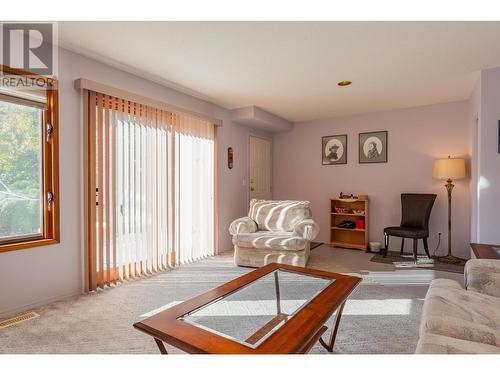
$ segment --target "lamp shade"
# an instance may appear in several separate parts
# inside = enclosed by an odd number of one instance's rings
[[[445,180],[450,179],[454,180],[464,178],[466,177],[465,164],[465,159],[453,158],[449,157],[445,159],[439,159],[435,160],[433,172],[433,178],[438,179],[443,179]]]

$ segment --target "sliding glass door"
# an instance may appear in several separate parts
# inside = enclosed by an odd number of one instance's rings
[[[88,155],[87,164],[87,207],[88,289],[92,290],[122,280],[149,274],[215,254],[215,127],[212,123],[187,115],[173,113],[94,92],[89,91],[87,121],[88,125],[87,138]]]

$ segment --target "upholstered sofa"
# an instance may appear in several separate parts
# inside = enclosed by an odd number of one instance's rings
[[[229,229],[234,247],[234,258],[235,264],[240,266],[259,267],[274,262],[305,267],[309,258],[310,250],[310,242],[315,239],[319,231],[319,227],[312,218],[310,203],[306,201],[278,200],[263,200],[251,199],[248,216],[234,220],[231,224]]]
[[[500,260],[484,259],[473,259],[466,263],[464,275],[465,289],[456,281],[445,279],[437,279],[432,282],[425,298],[420,329],[420,336],[416,352],[422,354],[471,353],[495,353],[500,354]]]

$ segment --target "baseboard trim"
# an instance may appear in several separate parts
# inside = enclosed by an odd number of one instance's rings
[[[84,291],[77,291],[70,293],[51,297],[39,300],[35,302],[14,308],[6,310],[0,310],[0,319],[5,319],[24,312],[28,310],[32,310],[51,303],[61,301],[69,298],[73,298],[82,295]]]

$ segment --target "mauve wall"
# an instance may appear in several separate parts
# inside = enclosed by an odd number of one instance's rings
[[[243,183],[247,178],[248,136],[252,130],[227,120],[229,114],[226,110],[213,104],[176,91],[71,52],[60,50],[59,55],[60,111],[60,177],[61,211],[61,242],[57,245],[24,250],[0,253],[0,316],[6,316],[18,311],[65,297],[81,293],[83,286],[83,253],[81,247],[83,211],[82,142],[83,134],[81,93],[74,89],[74,79],[87,78],[137,93],[195,111],[223,119],[224,123],[218,132],[219,146],[219,221],[220,250],[231,249],[231,242],[227,229],[231,221],[246,214],[248,204],[246,187]],[[234,147],[234,167],[231,171],[227,169],[225,154],[228,146]]]
[[[275,199],[303,199],[311,201],[313,213],[321,228],[320,241],[329,242],[329,198],[338,196],[339,191],[367,194],[370,200],[370,240],[383,242],[383,227],[400,224],[400,194],[404,192],[429,193],[439,194],[431,214],[429,246],[432,253],[437,243],[438,231],[443,233],[442,241],[438,254],[445,253],[447,237],[447,197],[444,182],[431,178],[434,159],[448,156],[470,158],[471,148],[472,126],[469,103],[464,101],[367,114],[341,118],[336,118],[295,124],[292,131],[275,134],[273,147],[274,153],[273,178]],[[453,195],[453,250],[456,255],[469,257],[470,219],[470,193],[468,180],[458,180]],[[372,164],[358,164],[358,133],[380,130],[388,130],[388,163]],[[348,163],[344,165],[322,166],[321,161],[321,136],[348,134]],[[394,238],[391,248],[399,249],[400,242]],[[411,244],[407,244],[409,252]]]

